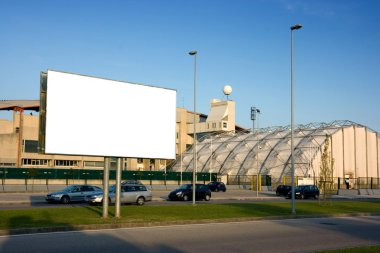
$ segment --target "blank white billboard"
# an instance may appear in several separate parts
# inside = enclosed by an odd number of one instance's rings
[[[53,154],[84,155],[110,157],[128,157],[174,159],[175,155],[176,115],[176,91],[169,89],[136,84],[61,72],[48,70],[47,75],[45,139],[44,153]]]

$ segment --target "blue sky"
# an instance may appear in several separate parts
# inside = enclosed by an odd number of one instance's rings
[[[335,120],[350,120],[367,126],[380,132],[380,0],[321,0],[317,1],[261,0],[208,0],[186,1],[182,0],[88,1],[67,0],[63,1],[21,1],[1,0],[0,5],[0,70],[0,99],[39,99],[39,72],[49,69],[176,89],[178,93],[177,106],[193,110],[193,58],[187,54],[191,50],[198,50],[197,111],[208,114],[210,98],[224,98],[222,91],[224,85],[231,85],[233,89],[230,99],[236,100],[236,123],[244,127],[252,127],[250,116],[250,106],[256,106],[263,112],[259,117],[259,127],[290,125],[290,26],[301,22],[303,28],[294,33],[294,47],[295,123],[328,122]],[[0,112],[0,117],[5,118],[4,112]]]

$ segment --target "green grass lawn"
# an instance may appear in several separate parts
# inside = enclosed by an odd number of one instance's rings
[[[322,251],[318,251],[318,253],[379,253],[380,251],[380,246],[369,246],[365,247],[359,247],[343,249],[334,250]]]
[[[161,206],[137,206],[133,205],[121,206],[121,218],[113,218],[114,214],[114,206],[109,208],[109,219],[102,219],[102,206],[94,206],[55,208],[43,208],[23,210],[0,210],[0,229],[4,230],[20,228],[72,226],[96,224],[111,224],[134,223],[158,222],[197,221],[221,220],[238,218],[255,218],[275,216],[287,217],[291,217],[291,203],[265,202],[257,203],[233,204],[203,204],[194,206],[190,205]],[[310,215],[326,215],[349,214],[367,213],[372,214],[380,214],[380,201],[342,201],[330,202],[323,204],[317,201],[296,202],[297,216]]]

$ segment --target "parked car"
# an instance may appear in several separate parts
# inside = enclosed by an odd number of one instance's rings
[[[312,197],[316,199],[319,198],[319,194],[320,192],[317,186],[315,185],[300,185],[295,188],[295,198],[305,199],[306,198]],[[288,194],[288,198],[291,198],[291,190]]]
[[[138,205],[143,205],[147,201],[152,201],[152,192],[146,188],[146,186],[139,184],[121,184],[120,201],[121,204],[128,204],[135,203]],[[103,192],[99,193],[86,196],[86,202],[93,204],[99,204],[103,202]],[[108,199],[110,205],[116,202],[116,188],[114,184],[109,190],[109,194]]]
[[[207,185],[211,191],[217,192],[221,191],[226,192],[227,189],[224,183],[222,182],[211,182],[207,184]]]
[[[171,192],[170,192],[168,196],[169,200],[181,200],[185,201],[192,200],[193,192],[193,184],[186,184],[182,185],[177,189]],[[203,184],[196,184],[196,190],[195,194],[196,200],[202,200],[209,201],[211,198],[211,192],[208,186]]]
[[[85,196],[90,195],[88,194],[101,193],[103,189],[97,186],[89,185],[71,185],[58,192],[48,193],[46,196],[46,201],[49,202],[60,202],[66,204],[70,203],[71,202],[81,202],[85,201]]]
[[[134,184],[143,185],[140,181],[136,180],[124,180],[126,181],[122,181],[121,184],[122,185],[130,184]]]
[[[289,192],[290,190],[291,192],[291,186],[289,185],[279,185],[276,189],[276,195],[279,196],[287,196]]]

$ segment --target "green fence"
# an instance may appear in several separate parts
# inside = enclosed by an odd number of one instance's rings
[[[249,186],[256,185],[256,179],[257,175],[228,175],[227,178],[227,184],[232,185],[247,185]],[[261,185],[262,186],[271,186],[272,184],[272,180],[270,175],[260,175]]]
[[[75,169],[51,169],[29,168],[0,168],[0,177],[2,180],[11,179],[51,179],[80,180],[103,180],[103,170]],[[122,171],[122,180],[134,180],[165,181],[176,181],[180,182],[181,178],[181,173],[177,172],[147,171]],[[217,180],[217,173],[197,173],[197,181],[203,181],[205,182]],[[182,172],[182,181],[192,181],[193,176],[191,172]],[[111,169],[109,179],[116,179],[116,171]]]

